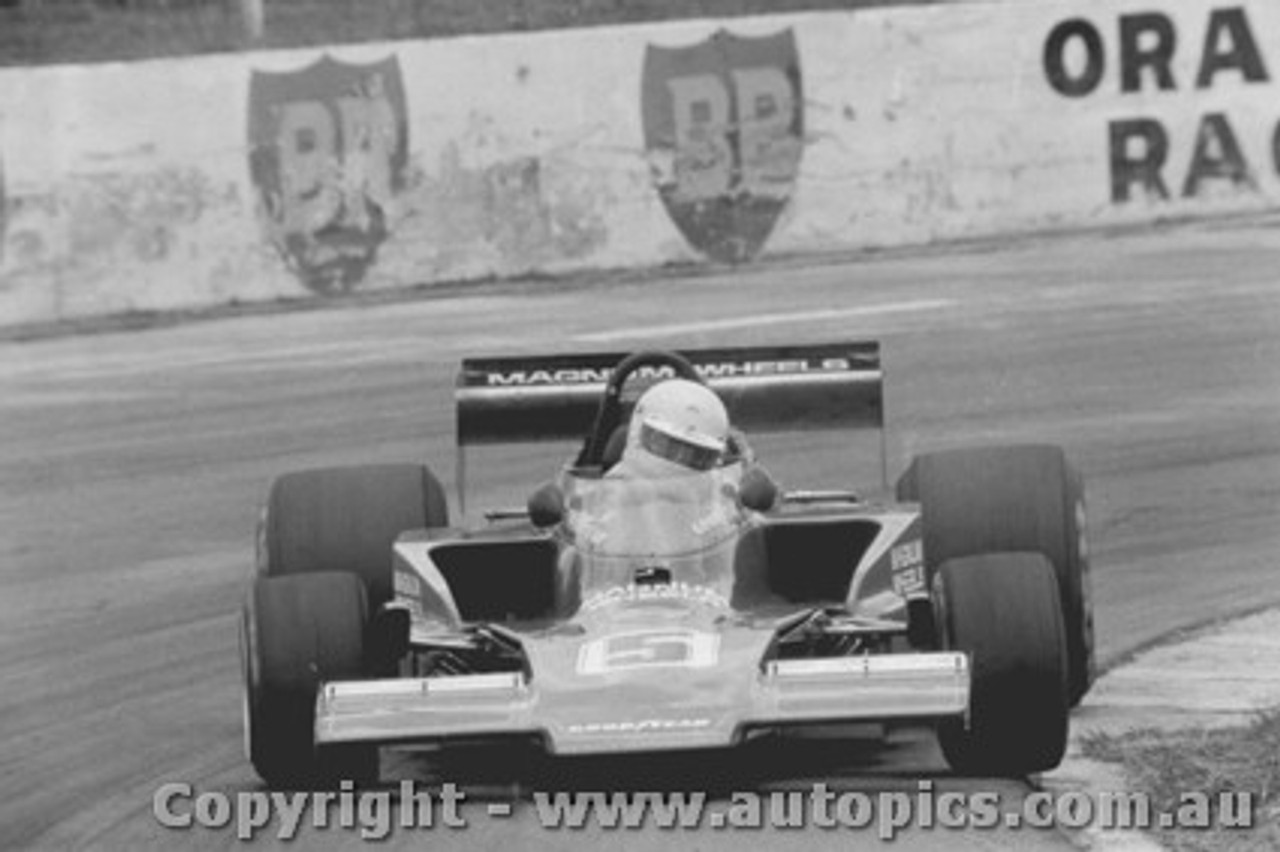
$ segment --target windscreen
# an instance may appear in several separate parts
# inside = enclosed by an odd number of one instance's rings
[[[732,563],[738,537],[747,519],[737,500],[737,488],[742,468],[737,464],[708,471],[660,478],[566,478],[567,527],[582,558],[584,590],[590,598],[592,592],[631,586],[705,587],[727,597],[733,583]]]

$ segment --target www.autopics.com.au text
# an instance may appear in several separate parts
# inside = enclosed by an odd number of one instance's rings
[[[303,829],[355,832],[364,840],[380,841],[397,831],[465,830],[476,813],[488,819],[508,819],[530,806],[538,825],[549,830],[595,828],[605,830],[727,830],[810,827],[825,830],[873,831],[881,840],[891,840],[904,829],[925,830],[1064,829],[1249,828],[1254,824],[1255,801],[1248,793],[1184,792],[1174,807],[1159,810],[1148,796],[1137,793],[1031,792],[1019,801],[1006,801],[998,791],[939,791],[932,780],[919,780],[915,793],[840,791],[820,782],[800,791],[738,792],[714,798],[702,792],[532,792],[526,801],[469,801],[467,793],[450,782],[429,789],[405,779],[396,788],[358,791],[347,781],[334,792],[198,792],[189,784],[177,782],[162,785],[153,795],[152,812],[159,825],[171,830],[234,830],[237,838],[248,841],[271,827],[279,840],[292,840]]]

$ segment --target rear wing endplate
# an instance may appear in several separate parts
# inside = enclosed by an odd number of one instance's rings
[[[724,401],[733,424],[748,434],[843,428],[873,428],[881,431],[882,469],[885,464],[883,382],[878,341],[775,347],[746,347],[680,350]],[[630,353],[618,352],[522,357],[464,359],[457,381],[456,398],[459,493],[464,491],[464,449],[474,445],[580,440],[588,435],[612,368]],[[640,369],[629,381],[642,384],[675,376],[670,367]]]

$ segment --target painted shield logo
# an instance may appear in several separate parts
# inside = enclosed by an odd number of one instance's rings
[[[674,223],[692,246],[716,261],[736,263],[750,260],[760,251],[788,202],[794,186],[803,149],[803,92],[800,59],[792,29],[764,37],[739,37],[722,29],[695,46],[678,48],[648,46],[643,70],[642,103],[645,140],[657,189]]]
[[[388,234],[391,204],[403,187],[408,153],[407,108],[401,72],[396,57],[364,65],[342,63],[326,55],[310,66],[291,73],[252,72],[248,124],[251,176],[256,189],[268,238],[306,287],[322,295],[348,292],[362,280]]]

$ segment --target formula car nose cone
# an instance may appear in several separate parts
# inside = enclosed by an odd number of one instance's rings
[[[542,717],[547,720],[548,748],[561,754],[728,746],[735,741],[743,708],[750,705],[771,631],[747,629],[724,617],[725,611],[700,600],[666,594],[671,588],[663,584],[644,590],[660,592],[652,596],[640,593],[599,605],[579,618],[585,632],[575,636],[548,637],[527,644]]]

